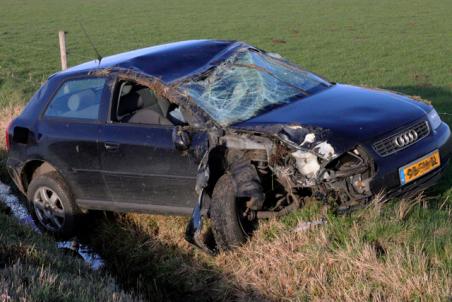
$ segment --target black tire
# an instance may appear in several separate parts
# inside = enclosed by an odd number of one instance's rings
[[[49,173],[38,175],[32,179],[27,191],[27,198],[29,202],[30,213],[37,226],[43,231],[48,233],[60,239],[69,238],[75,234],[76,226],[82,215],[82,213],[75,203],[72,193],[61,176],[56,172],[49,172]]]
[[[243,217],[243,212],[245,209],[245,202],[247,201],[239,200],[236,196],[236,187],[231,175],[227,173],[220,177],[214,188],[212,196],[212,201],[210,209],[210,217],[212,221],[212,228],[217,247],[221,250],[229,250],[239,246],[246,242],[256,226],[256,222],[252,222]]]

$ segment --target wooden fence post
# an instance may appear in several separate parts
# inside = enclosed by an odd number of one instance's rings
[[[66,32],[64,31],[59,31],[58,35],[59,37],[60,56],[61,60],[61,66],[62,70],[64,70],[68,68],[67,63],[67,56],[65,36]]]

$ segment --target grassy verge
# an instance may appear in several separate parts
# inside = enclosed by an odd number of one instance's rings
[[[302,301],[316,299],[323,301],[446,301],[451,294],[452,282],[452,231],[450,227],[452,220],[452,204],[444,199],[430,200],[424,197],[413,200],[392,201],[384,205],[376,202],[367,209],[345,216],[339,217],[326,213],[327,223],[302,233],[292,231],[298,222],[321,218],[325,213],[314,204],[280,220],[264,221],[251,241],[239,249],[211,257],[194,250],[183,241],[183,229],[186,219],[180,218],[130,214],[111,220],[102,221],[89,239],[92,245],[101,250],[106,263],[118,280],[128,288],[136,289],[146,294],[156,283],[166,299],[176,301],[182,298],[192,301],[231,300],[268,300],[272,301],[291,300]]]
[[[7,210],[0,204],[0,301],[4,302],[15,301],[137,301],[134,297],[122,291],[112,278],[101,272],[93,272],[83,261],[68,255],[64,255],[62,251],[56,248],[54,240],[34,232],[29,228],[18,224],[16,220],[6,214]]]

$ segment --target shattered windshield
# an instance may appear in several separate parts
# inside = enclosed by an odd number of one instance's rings
[[[314,93],[331,85],[324,80],[287,62],[280,59],[274,55],[265,54],[253,49],[242,49],[220,65],[202,75],[183,84],[182,86],[201,108],[207,112],[213,119],[223,126],[229,125],[246,120],[270,110],[275,107]]]

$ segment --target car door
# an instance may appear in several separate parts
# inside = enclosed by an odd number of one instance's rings
[[[177,150],[173,142],[173,132],[176,126],[168,125],[150,125],[119,123],[107,123],[102,126],[100,137],[101,147],[100,153],[103,175],[112,199],[119,210],[130,210],[171,214],[189,214],[196,202],[196,196],[194,191],[196,180],[197,164],[200,160],[199,156],[206,147],[207,137],[203,131],[195,131],[191,133],[192,142],[189,150],[183,151]]]
[[[100,170],[98,136],[100,127],[99,110],[106,88],[104,78],[87,77],[83,76],[66,80],[61,83],[49,102],[37,127],[37,138],[41,156],[57,168],[71,188],[77,199],[103,199],[107,198],[105,187]]]

